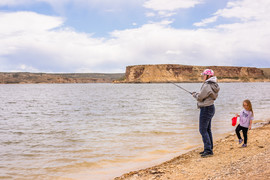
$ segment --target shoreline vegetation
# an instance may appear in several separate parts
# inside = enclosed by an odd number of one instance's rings
[[[178,65],[166,64],[164,65],[146,65],[128,66],[125,73],[41,73],[19,72],[0,72],[0,84],[47,84],[78,83],[167,83],[171,82],[184,83],[196,83],[201,82],[200,77],[201,70],[208,67],[198,66],[192,66]],[[270,68],[260,68],[238,67],[233,67],[211,66],[215,71],[219,82],[270,82]]]
[[[114,81],[118,80],[122,80],[124,77],[124,73],[113,73],[109,74],[103,73],[40,73],[20,72],[0,72],[0,84],[54,84],[75,83],[111,83]]]
[[[127,173],[119,177],[117,177],[113,180],[146,180],[153,179],[157,180],[178,179],[199,179],[197,180],[206,179],[257,179],[261,180],[270,178],[270,120],[265,123],[258,123],[253,125],[259,125],[259,127],[249,130],[248,146],[245,148],[241,148],[241,145],[238,144],[238,140],[235,133],[214,142],[214,155],[206,158],[200,158],[199,152],[203,150],[201,147],[181,155],[161,164],[149,168]]]

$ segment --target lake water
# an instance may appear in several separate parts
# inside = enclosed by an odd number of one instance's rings
[[[202,147],[202,141],[198,129],[198,123],[199,111],[196,106],[196,101],[192,96],[171,84],[41,84],[32,84],[30,85],[0,85],[0,98],[0,179],[62,179],[66,178],[77,179],[110,179],[123,173],[140,168],[151,166],[181,154],[195,147]],[[270,83],[220,83],[221,91],[216,104],[216,112],[212,124],[212,128],[214,135],[214,140],[223,137],[228,133],[234,132],[235,127],[231,127],[231,119],[234,115],[242,110],[242,101],[247,98],[251,100],[254,110],[255,120],[267,121],[270,117],[270,98],[269,93]],[[191,91],[199,91],[202,83],[184,83],[178,84]]]

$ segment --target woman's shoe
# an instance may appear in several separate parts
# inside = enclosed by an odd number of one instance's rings
[[[201,154],[201,157],[205,158],[206,157],[212,156],[213,154],[213,152],[203,152],[205,153]]]

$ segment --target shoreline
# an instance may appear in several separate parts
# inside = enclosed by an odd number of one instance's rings
[[[203,150],[202,147],[197,148],[172,159],[155,166],[127,173],[113,179],[116,180],[132,180],[165,179],[238,179],[244,179],[248,178],[265,179],[270,176],[270,121],[268,120],[267,122],[254,124],[254,129],[249,130],[248,139],[248,147],[243,148],[238,144],[238,140],[235,133],[218,140],[214,144],[214,155],[207,158],[200,158],[199,152]]]
[[[259,80],[253,81],[235,81],[220,79],[218,79],[218,83],[269,83],[270,81],[270,79]],[[162,81],[160,82],[125,82],[115,81],[111,83],[116,84],[169,84],[173,82]],[[172,83],[175,83],[202,83],[202,81],[178,81],[176,82],[176,81]]]
[[[162,81],[158,82],[128,82],[113,80],[108,81],[105,79],[89,79],[87,80],[78,81],[72,80],[68,80],[68,82],[61,81],[49,82],[16,82],[6,83],[0,82],[0,85],[23,85],[42,84],[169,84],[173,82]],[[270,79],[264,79],[252,81],[236,81],[230,80],[218,79],[218,83],[269,83],[270,81]],[[176,81],[173,83],[186,83],[190,84],[197,83],[202,83],[202,81]]]

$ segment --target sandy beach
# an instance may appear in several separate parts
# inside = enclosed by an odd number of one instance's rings
[[[239,146],[238,140],[235,134],[230,135],[224,138],[219,140],[214,143],[214,155],[206,158],[201,158],[199,154],[203,149],[201,148],[196,149],[161,164],[153,167],[132,172],[125,174],[120,177],[115,178],[115,180],[137,180],[166,179],[244,179],[270,179],[270,122],[260,125],[263,126],[249,130],[248,135],[248,147],[242,149],[240,144]]]

